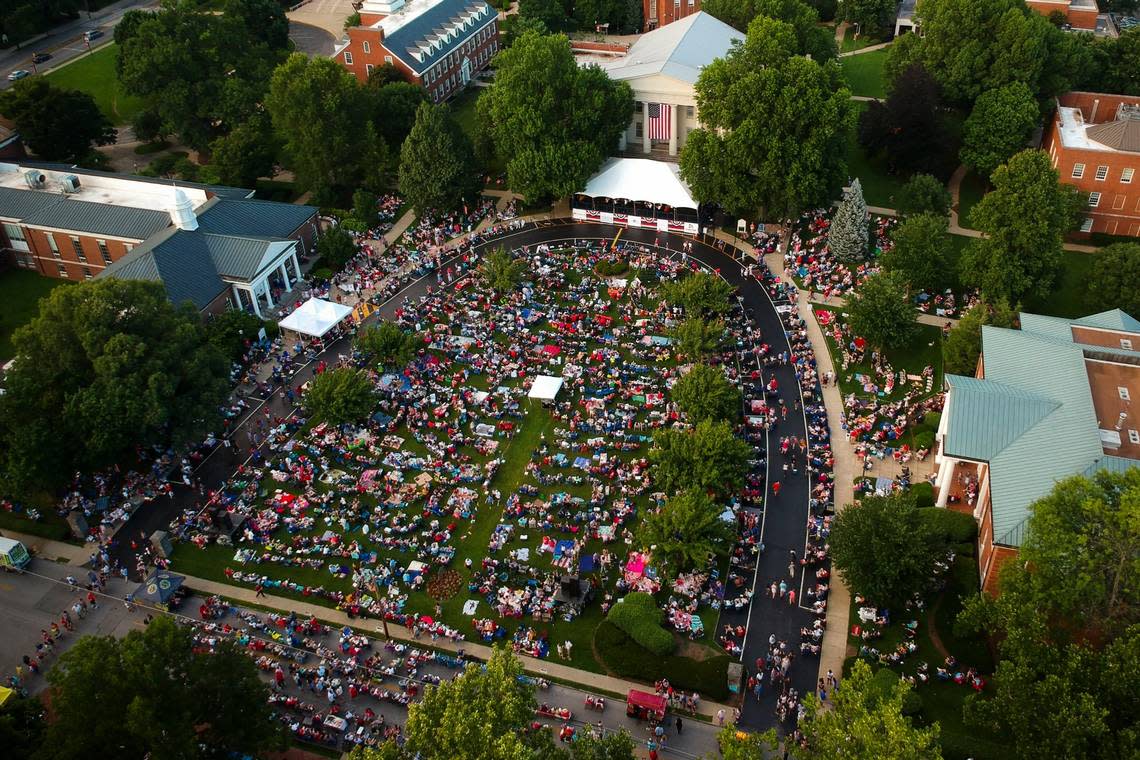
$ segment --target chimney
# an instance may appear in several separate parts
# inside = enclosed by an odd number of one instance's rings
[[[1096,118],[1099,107],[1099,99],[1094,99],[1089,121],[1092,125],[1096,123]]]
[[[174,188],[174,201],[169,210],[172,223],[181,230],[193,231],[199,227],[192,202],[181,188]]]

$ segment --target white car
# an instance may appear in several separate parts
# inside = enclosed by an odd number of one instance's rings
[[[21,79],[25,78],[31,75],[30,71],[22,69],[18,69],[11,72],[7,77],[9,81],[17,81]]]

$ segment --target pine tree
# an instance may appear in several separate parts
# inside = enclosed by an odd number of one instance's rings
[[[859,180],[855,178],[849,187],[844,190],[844,198],[840,203],[832,220],[828,236],[828,241],[831,252],[842,262],[857,262],[866,259],[869,249],[869,243],[867,219],[867,208]]]

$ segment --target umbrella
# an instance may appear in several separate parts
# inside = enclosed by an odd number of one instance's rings
[[[137,601],[147,601],[160,604],[165,604],[183,584],[185,577],[165,571],[157,571],[138,587],[132,596]]]

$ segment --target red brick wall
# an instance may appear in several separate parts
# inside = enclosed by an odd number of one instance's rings
[[[1075,29],[1096,30],[1096,19],[1099,12],[1096,8],[1072,8],[1067,1],[1053,2],[1046,0],[1027,0],[1027,5],[1035,11],[1047,17],[1057,10],[1065,14],[1067,23]]]
[[[643,21],[645,31],[661,27],[695,13],[701,9],[701,0],[694,0],[692,4],[687,0],[680,0],[679,5],[672,0],[643,0]],[[653,13],[654,8],[656,12],[655,24],[651,24]]]
[[[49,231],[24,227],[25,237],[30,250],[26,252],[18,251],[14,254],[17,260],[31,258],[37,272],[46,276],[76,280],[81,280],[98,275],[107,265],[98,244],[100,238],[104,241],[112,262],[116,261],[126,255],[129,249],[141,241],[131,242],[88,235],[77,235],[84,262],[73,246],[71,233],[57,231],[52,234],[58,248],[58,257],[52,250],[48,239]]]

